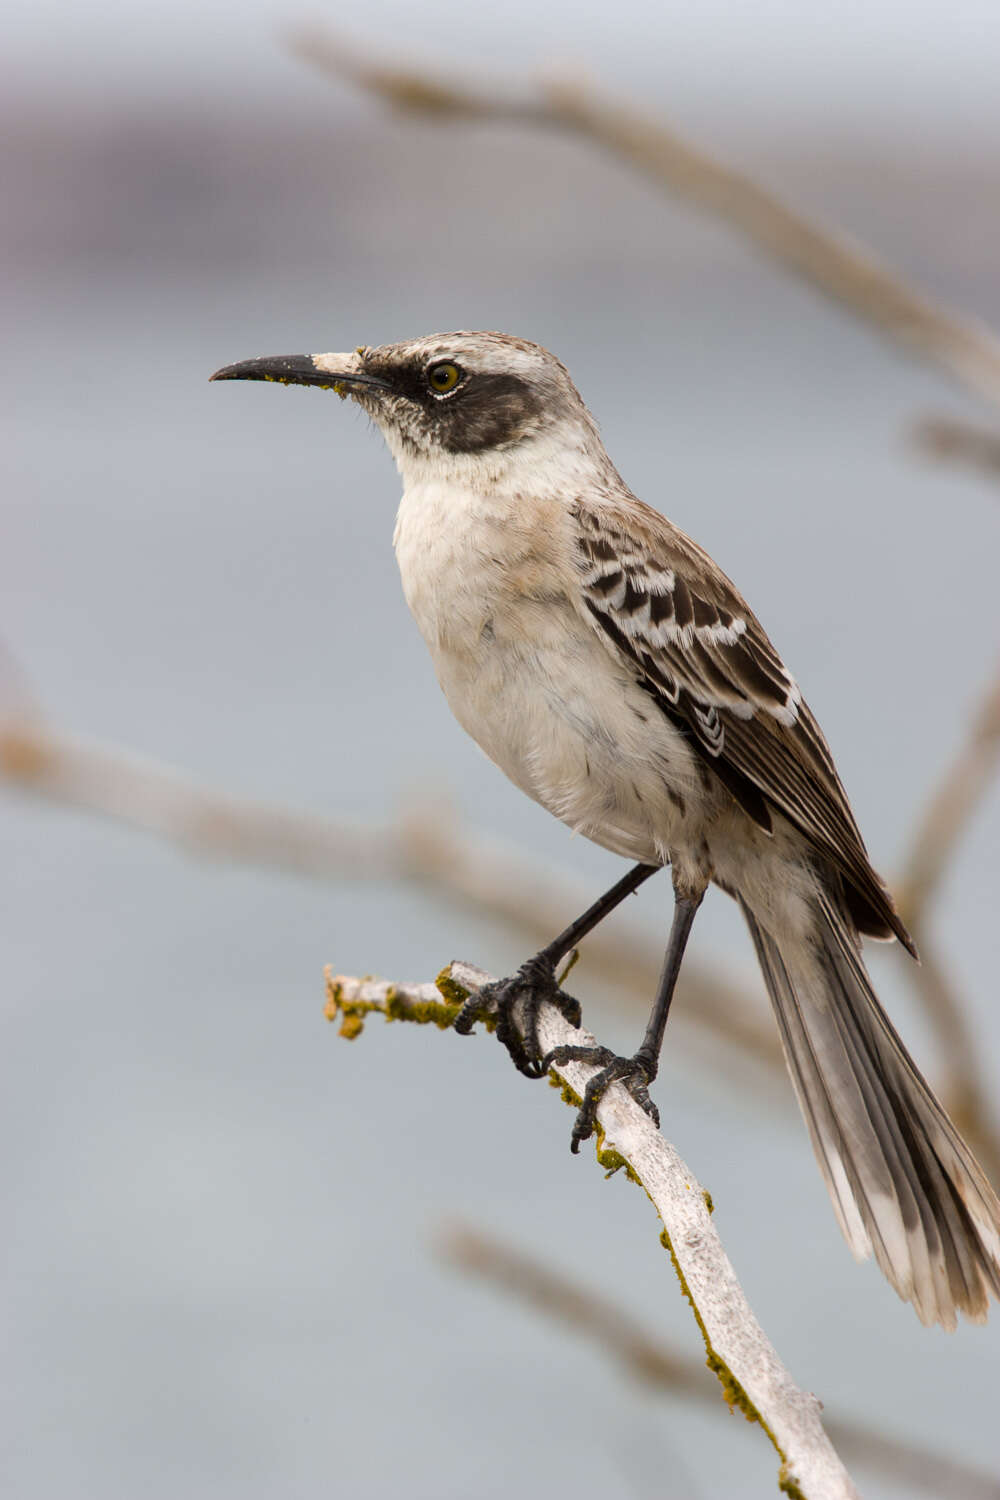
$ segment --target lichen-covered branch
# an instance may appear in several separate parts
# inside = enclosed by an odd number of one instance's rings
[[[436,119],[512,120],[570,131],[616,153],[667,190],[730,224],[761,250],[902,349],[945,371],[975,395],[1000,405],[1000,340],[985,326],[971,322],[910,288],[900,275],[855,242],[816,225],[745,174],[724,164],[664,125],[633,108],[609,100],[577,81],[550,82],[529,98],[485,84],[453,84],[429,69],[387,65],[326,30],[297,34],[291,43],[297,54],[310,63],[377,96],[392,107]]]
[[[553,1320],[590,1339],[604,1353],[618,1360],[629,1375],[646,1385],[700,1401],[717,1402],[717,1393],[706,1375],[705,1362],[679,1354],[651,1336],[623,1307],[591,1288],[581,1286],[562,1268],[552,1269],[525,1252],[467,1226],[454,1226],[437,1237],[437,1246],[445,1261],[475,1276]],[[1000,1480],[962,1462],[949,1460],[910,1441],[897,1441],[851,1419],[834,1417],[826,1408],[823,1422],[834,1444],[854,1467],[863,1464],[912,1491],[955,1500],[1000,1500]]]
[[[720,1381],[727,1401],[763,1427],[780,1456],[779,1486],[803,1500],[845,1500],[858,1494],[820,1421],[820,1402],[794,1383],[754,1316],[712,1222],[710,1199],[686,1165],[622,1086],[611,1086],[598,1107],[597,1161],[608,1171],[622,1170],[647,1193],[663,1224],[661,1237],[705,1340],[708,1364]],[[470,964],[451,963],[434,984],[394,985],[382,981],[327,974],[328,1017],[340,1019],[342,1035],[355,1036],[370,1013],[447,1027],[466,996],[477,994],[490,977]],[[546,1004],[539,1015],[539,1043],[545,1051],[563,1045],[595,1043],[587,1032],[573,1029],[555,1006]],[[567,1100],[577,1106],[595,1067],[580,1063],[568,1063],[552,1071]]]

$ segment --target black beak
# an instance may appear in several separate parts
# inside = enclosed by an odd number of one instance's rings
[[[247,360],[221,368],[211,375],[210,380],[244,380],[319,386],[324,389],[332,389],[341,384],[391,389],[389,383],[357,369],[357,354],[339,355],[313,355],[267,356]]]

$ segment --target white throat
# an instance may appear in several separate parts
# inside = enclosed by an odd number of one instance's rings
[[[553,499],[564,496],[568,505],[582,488],[606,487],[610,473],[618,480],[594,428],[582,420],[568,420],[555,424],[508,447],[491,447],[481,452],[453,453],[435,445],[417,448],[388,423],[381,429],[403,481],[404,498],[411,490],[431,485],[444,491],[475,492],[484,500],[490,497],[543,497]]]

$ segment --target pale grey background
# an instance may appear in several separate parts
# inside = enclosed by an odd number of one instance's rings
[[[374,820],[444,784],[475,823],[603,885],[621,866],[569,836],[511,789],[452,724],[400,595],[390,545],[397,477],[362,418],[317,393],[205,383],[218,364],[261,352],[338,348],[450,327],[500,327],[540,339],[567,359],[628,482],[706,544],[754,602],[825,723],[877,863],[891,871],[921,799],[956,743],[995,656],[998,498],[978,479],[926,466],[902,441],[920,410],[981,413],[703,222],[580,145],[509,130],[396,123],[287,58],[275,33],[302,13],[266,1],[86,6],[35,2],[9,25],[0,117],[8,152],[0,636],[53,721],[163,758],[238,793]],[[503,970],[522,957],[520,939],[404,885],[323,887],[265,872],[201,864],[111,825],[4,795],[0,944],[4,1041],[4,1492],[28,1500],[237,1497],[542,1495],[557,1484],[582,1495],[771,1495],[775,1455],[742,1420],[638,1393],[593,1351],[438,1266],[427,1245],[436,1225],[459,1214],[610,1290],[688,1353],[698,1345],[641,1195],[568,1156],[569,1114],[516,1077],[495,1045],[375,1025],[350,1049],[321,1021],[321,966],[428,978],[455,952]],[[894,261],[927,288],[1000,325],[999,210],[995,89],[1000,13],[993,4],[595,6],[416,7],[382,0],[352,14],[361,40],[500,71],[574,58]],[[759,1314],[793,1371],[838,1411],[995,1466],[998,1329],[929,1332],[841,1242],[788,1088],[707,1067],[678,1017],[657,1091],[668,1132],[715,1195],[722,1232]],[[987,1076],[1000,1073],[996,983],[999,798],[994,793],[959,856],[935,924],[969,1004]],[[754,983],[746,935],[721,897],[708,903],[693,941]],[[874,956],[879,982],[919,1056],[933,1070],[933,1052],[887,957]],[[598,1029],[624,1045],[642,1022],[603,1008],[580,974]],[[631,914],[662,925],[668,892],[655,881]],[[861,1474],[868,1496],[902,1494]]]

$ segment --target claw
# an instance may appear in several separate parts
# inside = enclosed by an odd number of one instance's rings
[[[470,996],[462,1005],[453,1023],[453,1030],[461,1035],[470,1035],[477,1021],[483,1020],[488,1013],[489,1007],[482,1002],[483,990]]]
[[[553,963],[543,952],[530,959],[511,977],[489,983],[463,1005],[454,1023],[454,1029],[461,1034],[469,1034],[476,1022],[492,1012],[496,1014],[496,1035],[506,1048],[519,1071],[533,1079],[544,1077],[548,1069],[543,1065],[537,1027],[539,1010],[546,1001],[555,1004],[572,1026],[580,1027],[581,1009],[578,1001],[562,992],[558,984]],[[524,1035],[514,1018],[515,1007],[522,1004]]]
[[[659,1127],[659,1113],[648,1092],[649,1085],[655,1075],[655,1068],[641,1051],[633,1057],[622,1057],[603,1047],[563,1045],[550,1051],[540,1062],[544,1070],[573,1060],[599,1066],[600,1070],[587,1083],[571,1136],[571,1151],[577,1155],[581,1143],[593,1134],[596,1123],[596,1110],[611,1082],[621,1081],[631,1096]]]

